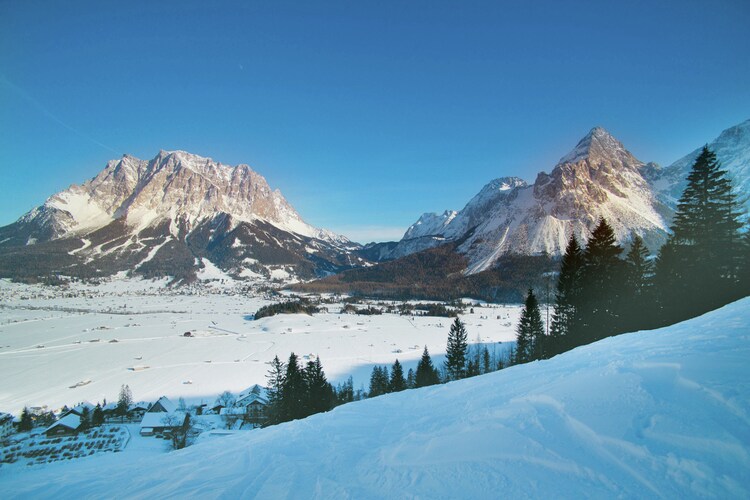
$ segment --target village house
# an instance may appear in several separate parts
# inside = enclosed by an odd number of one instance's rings
[[[173,402],[163,395],[162,397],[147,410],[143,416],[140,426],[140,434],[143,436],[157,436],[162,437],[169,434],[173,430],[185,424],[186,416],[184,412],[178,411]]]
[[[45,430],[43,432],[48,437],[66,435],[73,435],[78,433],[81,423],[79,415],[68,411],[67,413]]]
[[[90,416],[92,415],[95,408],[95,405],[87,401],[85,401],[80,403],[76,406],[63,413],[61,416],[61,418],[72,414],[81,417],[83,414],[84,408],[87,408]]]
[[[235,404],[235,408],[239,408],[243,410],[245,422],[249,423],[254,427],[259,427],[267,420],[268,393],[265,388],[256,384],[241,392]]]
[[[6,413],[0,413],[0,441],[7,439],[14,431],[14,424],[13,426],[14,419],[13,415]]]

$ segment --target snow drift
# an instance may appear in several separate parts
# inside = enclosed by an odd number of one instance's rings
[[[258,431],[208,441],[182,451],[138,461],[128,458],[128,453],[30,469],[0,469],[0,483],[5,497],[98,497],[123,496],[144,497],[380,498],[619,497],[748,497],[750,487],[750,297],[695,319],[660,330],[627,334],[573,350],[558,357],[451,384],[390,395],[340,407],[330,413]]]

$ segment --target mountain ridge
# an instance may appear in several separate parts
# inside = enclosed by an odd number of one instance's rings
[[[166,261],[178,261],[190,279],[201,266],[203,257],[223,263],[225,269],[239,276],[249,267],[254,272],[270,276],[270,266],[290,267],[284,271],[308,278],[327,274],[366,262],[352,252],[360,247],[345,237],[307,224],[277,189],[272,191],[264,177],[245,164],[230,166],[189,152],[161,150],[152,160],[142,160],[129,155],[108,162],[103,170],[91,179],[55,194],[10,225],[0,229],[0,247],[6,249],[0,257],[0,271],[9,271],[8,253],[12,254],[12,262],[22,260],[23,249],[47,244],[57,263],[44,271],[76,274],[76,266],[91,267],[94,274],[99,266],[104,274],[123,271],[136,272],[147,262],[151,273],[159,274],[159,262],[174,272],[175,265]],[[222,248],[218,241],[223,241],[228,248]],[[224,241],[231,233],[235,239]],[[70,242],[78,242],[72,250]],[[65,253],[58,251],[61,244]]]

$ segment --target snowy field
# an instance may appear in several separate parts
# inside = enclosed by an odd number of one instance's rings
[[[749,498],[750,492],[750,299],[745,299],[702,317],[664,329],[623,335],[579,348],[547,361],[536,362],[449,384],[387,395],[338,407],[331,412],[261,430],[212,439],[175,453],[151,455],[121,453],[37,467],[0,468],[0,484],[5,498],[87,497],[188,498],[667,498]]]
[[[451,318],[401,316],[393,314],[366,316],[339,314],[342,304],[329,305],[329,313],[306,315],[281,315],[254,321],[249,318],[259,307],[273,302],[254,292],[239,293],[235,284],[222,285],[218,280],[213,288],[167,290],[164,282],[118,280],[97,286],[74,284],[67,289],[14,284],[0,279],[0,411],[18,414],[24,405],[57,408],[86,400],[92,402],[116,400],[121,384],[129,384],[135,400],[154,401],[164,394],[174,399],[184,397],[188,403],[212,402],[226,389],[236,393],[256,383],[264,385],[268,362],[276,355],[285,361],[293,350],[304,362],[319,354],[329,380],[336,384],[353,375],[356,389],[367,385],[373,364],[391,364],[398,358],[407,368],[414,368],[426,344],[437,363],[444,353]],[[462,316],[467,326],[470,342],[481,342],[499,354],[507,347],[497,343],[514,340],[520,306],[484,306]]]

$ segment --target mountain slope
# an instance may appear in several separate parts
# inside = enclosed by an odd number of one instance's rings
[[[71,496],[178,497],[349,498],[496,498],[500,497],[575,498],[650,497],[689,498],[702,496],[737,498],[750,496],[750,333],[745,326],[750,319],[750,298],[672,327],[610,338],[557,357],[442,386],[403,392],[340,407],[332,412],[262,430],[216,439],[170,455],[135,459],[124,453],[40,467],[0,468],[0,481],[6,498]]]
[[[248,267],[257,273],[270,275],[269,266],[288,266],[291,273],[304,277],[320,276],[362,262],[350,254],[357,246],[341,236],[311,226],[304,221],[278,190],[273,191],[263,177],[246,165],[231,167],[190,153],[161,151],[153,160],[145,161],[126,155],[122,159],[110,161],[102,172],[82,185],[75,185],[51,197],[42,205],[22,217],[15,223],[0,229],[0,273],[20,272],[17,264],[32,247],[31,253],[52,255],[47,268],[32,268],[31,272],[71,274],[110,274],[114,272],[134,270],[145,275],[173,274],[177,272],[188,275],[202,265],[200,260],[205,258],[238,275]]]
[[[747,195],[750,191],[750,119],[737,125],[724,130],[716,139],[706,145],[715,152],[724,170],[726,170],[733,181],[733,189],[738,193],[746,211],[750,212],[750,199]],[[699,147],[687,155],[660,171],[655,172],[651,180],[659,196],[668,204],[675,206],[686,185],[686,179],[692,167],[702,148]]]
[[[582,241],[587,240],[591,229],[601,216],[607,218],[620,241],[627,241],[633,233],[639,234],[653,250],[664,241],[672,210],[657,199],[644,175],[658,167],[639,161],[618,141],[603,128],[596,127],[580,140],[574,149],[562,158],[549,174],[541,172],[532,186],[517,178],[500,178],[489,183],[459,212],[447,212],[441,216],[426,214],[407,230],[403,238],[388,256],[393,258],[465,237],[473,229],[472,233],[457,250],[469,260],[467,271],[469,275],[491,268],[501,256],[509,254],[535,255],[540,254],[560,255],[572,233]]]

